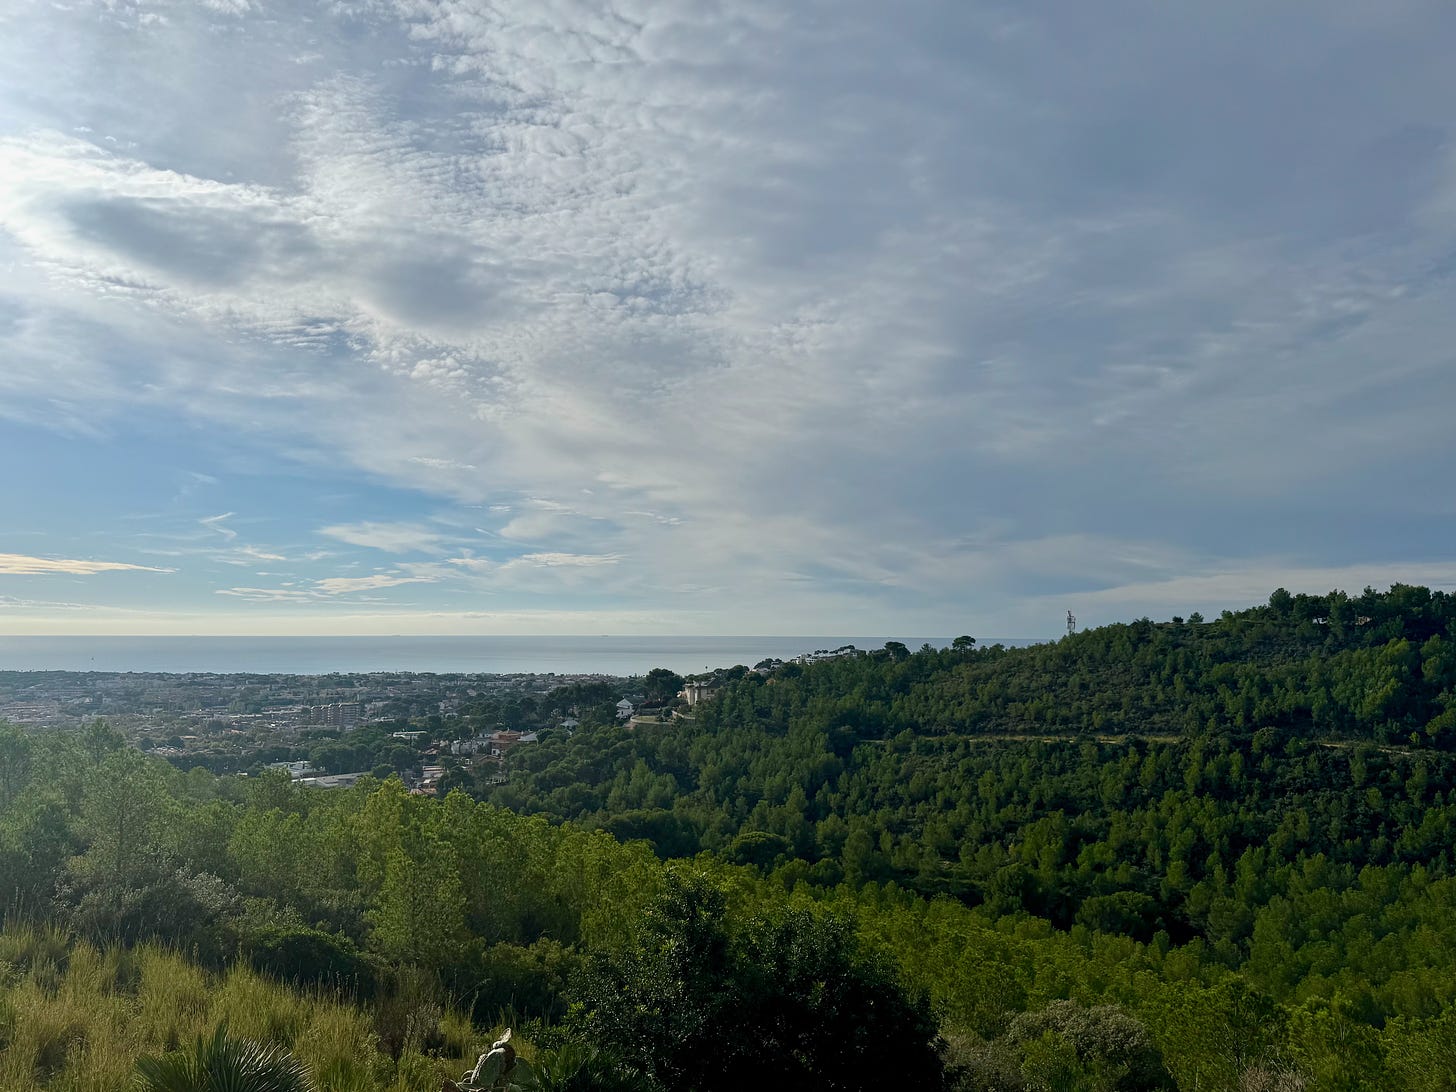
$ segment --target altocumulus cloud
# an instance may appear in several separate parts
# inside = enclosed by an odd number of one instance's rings
[[[511,610],[645,612],[660,625],[682,598],[719,603],[725,630],[960,629],[964,617],[1007,633],[1048,631],[1054,600],[1100,612],[1226,605],[1186,601],[1277,574],[1315,590],[1334,573],[1445,580],[1455,459],[1446,408],[1456,403],[1448,256],[1456,247],[1456,161],[1448,119],[1456,12],[1435,2],[1296,15],[1228,5],[1196,13],[1138,5],[830,4],[416,0],[311,8],[280,1],[82,3],[0,14],[0,350],[0,422],[121,433],[138,411],[166,413],[308,467],[343,466],[365,483],[354,514],[280,513],[296,541],[316,532],[357,550],[439,558],[487,589],[512,589]],[[296,587],[212,589],[302,603],[410,583],[409,595],[446,594],[446,578],[323,575],[299,568]],[[511,549],[470,566],[448,559],[485,537]],[[383,488],[433,510],[399,519]],[[196,515],[227,538],[226,517]]]

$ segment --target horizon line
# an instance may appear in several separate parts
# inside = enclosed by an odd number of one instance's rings
[[[109,640],[154,639],[249,639],[276,640],[367,639],[474,639],[480,638],[587,639],[669,638],[674,639],[706,638],[721,640],[750,639],[842,638],[856,635],[843,633],[678,633],[662,632],[640,633],[367,633],[357,634],[321,633],[192,633],[0,633],[0,639],[76,639]],[[986,641],[1029,640],[1034,641],[1057,639],[1052,637],[1011,636],[1000,635],[986,638],[975,638],[977,645]],[[920,634],[920,638],[954,640],[953,636]],[[858,634],[861,639],[883,636],[887,634]]]

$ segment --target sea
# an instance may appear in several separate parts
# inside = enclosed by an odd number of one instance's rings
[[[0,671],[66,671],[317,675],[378,672],[533,674],[634,676],[661,667],[685,674],[741,664],[751,666],[768,657],[783,659],[851,644],[862,649],[881,648],[887,640],[900,640],[914,651],[924,644],[946,648],[951,638],[857,636],[602,636],[325,636],[228,637],[224,636],[0,636]],[[987,638],[981,644],[1027,645],[1036,642],[1024,639]]]

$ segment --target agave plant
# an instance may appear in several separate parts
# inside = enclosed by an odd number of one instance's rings
[[[192,1049],[176,1051],[160,1057],[144,1057],[137,1061],[137,1087],[144,1092],[314,1092],[304,1064],[281,1047],[228,1037],[225,1028],[219,1027],[211,1041],[199,1037]]]

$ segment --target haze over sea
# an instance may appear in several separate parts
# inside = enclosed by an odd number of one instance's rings
[[[388,636],[192,637],[0,636],[0,670],[39,670],[200,673],[315,674],[391,671],[512,674],[529,673],[639,675],[660,666],[685,674],[738,664],[752,665],[767,657],[788,658],[807,652],[851,644],[864,649],[880,648],[888,639],[900,640],[914,650],[927,642],[938,648],[949,644],[949,638],[909,638],[816,636]],[[1030,644],[1028,640],[992,638],[981,643]]]

